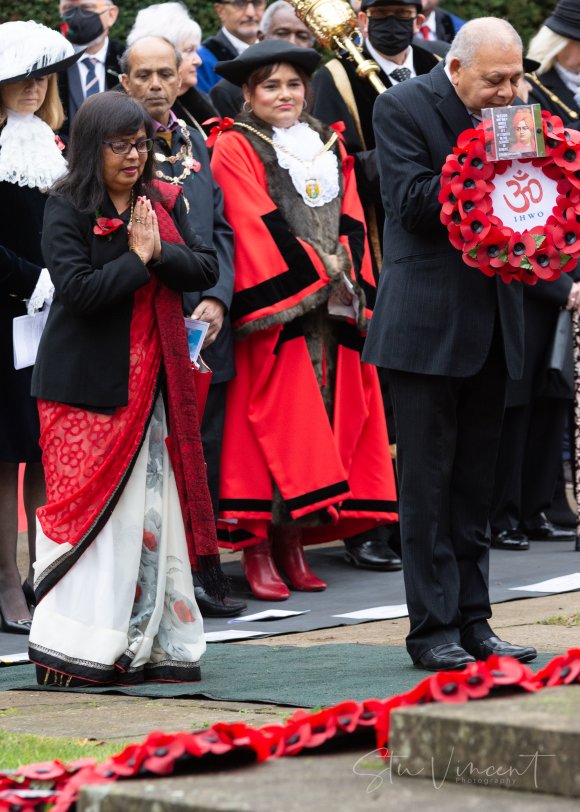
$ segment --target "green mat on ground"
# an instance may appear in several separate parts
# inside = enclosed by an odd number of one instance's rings
[[[52,686],[42,690],[88,693],[115,693],[152,698],[182,697],[206,697],[218,700],[241,702],[254,702],[301,707],[329,706],[348,699],[360,701],[369,698],[386,698],[409,690],[429,673],[413,668],[405,648],[350,644],[335,644],[307,647],[252,645],[232,645],[210,646],[201,661],[202,681],[194,683],[151,683],[133,686],[63,689]],[[39,690],[32,664],[0,668],[0,690]],[[541,653],[531,665],[534,672],[545,665],[554,655]]]

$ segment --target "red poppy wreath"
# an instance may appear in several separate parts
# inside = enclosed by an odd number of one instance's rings
[[[462,252],[464,262],[490,277],[498,275],[507,283],[516,280],[533,285],[539,279],[556,280],[561,273],[573,270],[580,256],[580,132],[565,128],[560,118],[542,110],[542,120],[547,157],[515,160],[488,161],[486,146],[487,133],[483,122],[476,128],[463,131],[442,169],[439,200],[442,205],[440,220],[447,227],[451,244]]]

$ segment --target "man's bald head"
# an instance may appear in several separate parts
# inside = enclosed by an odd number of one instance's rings
[[[122,73],[121,82],[127,94],[139,100],[154,120],[166,125],[169,118],[169,112],[175,101],[179,87],[179,79],[178,70],[181,59],[173,44],[164,38],[148,36],[137,40],[124,52],[121,62]]]
[[[508,106],[512,104],[517,95],[518,84],[523,74],[523,46],[520,36],[511,25],[504,20],[492,17],[486,17],[473,20],[465,24],[456,35],[446,58],[446,63],[453,84],[461,100],[470,111],[479,115],[482,108]]]

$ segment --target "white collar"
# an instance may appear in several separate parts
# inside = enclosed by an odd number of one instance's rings
[[[394,71],[400,68],[405,67],[411,71],[411,77],[415,77],[416,73],[413,60],[413,51],[411,46],[408,47],[405,60],[401,65],[394,62],[387,57],[378,52],[372,45],[367,38],[365,41],[365,46],[374,59],[379,65],[383,72],[388,76]],[[395,83],[396,83],[396,80],[390,79]]]
[[[236,37],[232,34],[224,27],[221,28],[222,32],[239,54],[243,53],[247,48],[251,47],[247,43]]]
[[[66,171],[66,163],[56,143],[54,133],[48,125],[36,115],[31,113],[21,114],[8,110],[6,123],[0,134],[0,181],[6,181],[23,187],[38,188],[42,191],[47,191]]]
[[[426,20],[424,21],[423,26],[427,26],[434,35],[436,32],[436,19],[435,8],[430,13]]]
[[[296,190],[308,207],[319,207],[336,198],[340,191],[337,155],[330,149],[323,152],[324,144],[319,134],[305,122],[298,122],[287,128],[273,127],[273,142],[282,148],[274,150],[279,165],[288,172]]]
[[[109,39],[107,36],[101,48],[97,52],[89,54],[90,53],[85,53],[83,57],[79,60],[78,64],[82,63],[85,58],[93,59],[102,64],[106,64],[106,58],[109,45]],[[86,46],[79,46],[80,50]]]

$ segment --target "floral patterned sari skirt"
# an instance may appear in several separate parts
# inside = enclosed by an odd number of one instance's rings
[[[163,399],[158,395],[142,446],[129,477],[109,519],[93,541],[61,579],[41,599],[35,611],[29,642],[29,657],[36,664],[39,683],[71,685],[84,681],[88,683],[136,683],[144,681],[191,681],[200,679],[199,661],[205,649],[202,617],[196,603],[178,494],[165,443],[167,431]],[[46,536],[37,520],[37,545],[36,580],[56,563],[70,545],[56,543]]]

